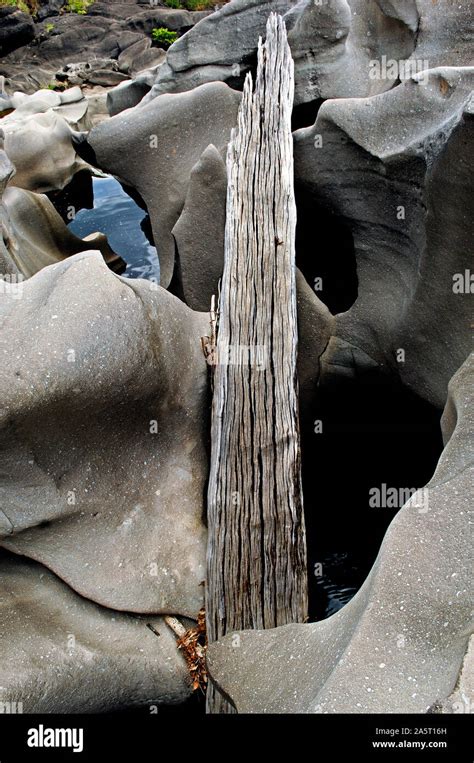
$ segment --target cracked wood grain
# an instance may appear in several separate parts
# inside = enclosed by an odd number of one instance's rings
[[[211,429],[211,463],[208,496],[208,548],[206,598],[207,631],[209,642],[235,630],[270,628],[292,622],[303,622],[307,614],[307,563],[300,466],[297,379],[296,375],[297,327],[295,272],[295,236],[296,214],[293,183],[293,149],[291,127],[293,92],[293,63],[282,18],[273,14],[268,19],[266,44],[259,43],[256,83],[247,75],[237,126],[232,134],[227,157],[228,180],[224,270],[220,298]],[[208,687],[208,712],[233,712],[215,687]]]

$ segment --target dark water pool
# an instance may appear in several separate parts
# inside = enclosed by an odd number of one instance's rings
[[[98,178],[94,177],[92,181],[93,187],[93,208],[80,210],[68,226],[73,233],[82,238],[87,235],[98,231],[105,234],[112,248],[127,264],[124,276],[131,278],[142,278],[159,281],[159,263],[156,249],[149,241],[143,229],[148,216],[123,189],[119,182],[113,177]]]

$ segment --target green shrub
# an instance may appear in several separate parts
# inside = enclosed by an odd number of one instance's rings
[[[174,43],[178,37],[177,32],[172,31],[164,27],[158,28],[152,28],[152,38],[159,46],[164,47],[168,47]]]
[[[55,27],[53,23],[46,23],[45,26],[45,30],[47,34],[50,34],[53,30],[54,32]]]
[[[24,0],[0,0],[0,7],[8,6],[10,7],[14,7],[23,12],[30,14],[31,11],[27,4]]]
[[[76,13],[80,15],[84,15],[87,13],[88,7],[92,4],[93,0],[67,0],[64,10],[71,13]]]
[[[196,11],[212,9],[217,5],[224,5],[229,0],[165,0],[165,3],[168,7],[176,9],[186,9],[192,11]]]
[[[218,4],[219,4],[217,0],[186,0],[186,8],[191,11],[199,11],[212,9]]]

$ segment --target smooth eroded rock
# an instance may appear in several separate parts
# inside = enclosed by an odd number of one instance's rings
[[[118,277],[108,269],[99,253],[86,252],[44,269],[15,289],[7,283],[0,296],[1,473],[0,478],[1,542],[7,549],[42,562],[83,596],[110,608],[141,613],[177,613],[195,618],[202,604],[205,569],[205,529],[202,521],[207,463],[207,368],[199,339],[208,329],[208,317],[194,312],[155,283]]]
[[[453,293],[453,276],[468,268],[468,240],[473,237],[468,156],[472,135],[471,93],[474,69],[444,68],[423,73],[386,93],[366,99],[345,99],[326,101],[319,111],[315,126],[295,132],[295,176],[299,188],[317,209],[326,209],[347,226],[353,238],[358,284],[358,298],[349,310],[337,315],[335,334],[341,341],[359,349],[383,369],[397,374],[418,394],[442,409],[445,402],[448,381],[471,349],[466,295]],[[338,364],[333,355],[333,368]]]
[[[103,712],[140,704],[172,704],[184,701],[191,694],[189,676],[185,662],[176,646],[176,639],[162,618],[134,616],[109,610],[79,596],[48,570],[34,562],[7,555],[3,551],[0,555],[0,648],[2,655],[0,667],[0,703],[18,703],[16,712],[33,713],[80,713]],[[149,622],[159,636],[146,626]]]

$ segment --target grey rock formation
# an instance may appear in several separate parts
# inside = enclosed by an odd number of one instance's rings
[[[321,359],[335,330],[335,320],[327,308],[320,300],[311,288],[299,270],[297,270],[296,277],[298,322],[298,375],[300,411],[302,416],[308,411],[316,396],[321,373]]]
[[[452,693],[447,699],[437,703],[433,706],[432,711],[447,714],[472,714],[474,707],[474,636],[471,636],[468,647],[456,684]]]
[[[190,694],[189,676],[185,662],[177,648],[174,636],[161,618],[132,616],[102,608],[79,596],[47,569],[33,562],[2,553],[0,557],[0,649],[2,656],[0,667],[0,703],[17,703],[17,712],[32,713],[58,713],[101,712],[141,704],[171,704],[184,701]],[[146,626],[151,624],[155,632]]]
[[[166,61],[148,98],[167,92],[180,92],[217,79],[239,87],[246,71],[254,66],[258,34],[263,34],[266,18],[272,10],[284,14],[295,64],[295,104],[301,104],[328,98],[368,97],[388,90],[414,73],[439,66],[458,66],[471,64],[472,35],[467,4],[458,8],[449,0],[415,2],[411,0],[396,2],[390,0],[281,0],[235,0],[195,27],[168,52]]]
[[[4,144],[5,149],[17,172],[9,183],[27,190],[42,192],[64,188],[71,180],[75,173],[87,167],[86,163],[78,156],[71,142],[72,131],[66,120],[50,107],[40,113],[20,114],[18,109],[10,115],[2,120],[2,127],[5,135]]]
[[[296,103],[305,103],[320,98],[363,97],[383,92],[394,85],[396,77],[390,77],[391,71],[370,72],[373,63],[383,58],[398,61],[407,59],[414,51],[416,28],[413,13],[407,13],[407,9],[393,8],[393,4],[374,1],[368,3],[364,0],[325,0],[318,2],[303,0],[287,16],[287,24],[292,26],[289,37],[295,63]]]
[[[150,282],[117,277],[108,269],[99,253],[82,253],[44,269],[15,289],[6,284],[0,299],[1,413],[0,446],[3,469],[0,481],[1,544],[12,551],[42,562],[83,596],[111,608],[141,613],[175,613],[196,617],[203,600],[205,529],[202,523],[204,488],[207,470],[206,435],[207,368],[199,339],[208,330],[208,316],[196,314],[167,292]]]
[[[0,56],[3,56],[12,51],[31,42],[35,36],[35,28],[30,15],[20,11],[14,7],[0,7]]]
[[[386,91],[415,73],[443,66],[472,66],[472,27],[468,4],[456,4],[448,0],[395,1],[391,0],[326,0],[302,0],[286,14],[287,25],[291,28],[289,38],[295,63],[296,103],[304,103],[318,98],[365,97]]]
[[[162,48],[152,47],[152,41],[148,38],[142,38],[127,48],[118,58],[118,66],[121,71],[133,77],[143,70],[148,70],[154,68],[164,60],[166,54]]]
[[[39,0],[39,6],[36,17],[38,21],[42,21],[49,17],[58,15],[60,11],[63,6],[63,0]]]
[[[453,276],[468,267],[468,239],[472,239],[472,215],[467,211],[472,201],[467,193],[469,172],[462,146],[473,139],[470,101],[474,69],[445,68],[427,72],[384,94],[366,99],[329,100],[321,107],[315,125],[295,132],[295,176],[299,185],[317,206],[325,208],[346,222],[353,236],[359,286],[357,300],[350,310],[337,316],[335,332],[338,338],[360,350],[383,368],[399,374],[412,389],[439,407],[444,406],[448,380],[468,355],[470,344],[466,295],[453,294]],[[449,184],[450,194],[444,197]]]
[[[271,11],[284,14],[298,0],[234,0],[218,11],[202,21],[169,49],[165,63],[159,73],[156,84],[150,94],[149,98],[169,92],[181,92],[215,80],[225,81],[230,84],[241,83],[246,72],[256,61],[256,53],[259,34],[264,36],[267,18]]]
[[[87,102],[87,120],[89,124],[87,129],[91,129],[110,117],[107,107],[107,97],[109,90],[98,86],[93,88],[87,93],[85,98]]]
[[[55,91],[48,89],[41,89],[30,95],[20,92],[16,92],[10,97],[6,96],[0,99],[0,112],[4,113],[2,120],[3,131],[9,133],[21,130],[29,119],[35,115],[43,114],[50,111],[64,119],[71,128],[75,130],[89,129],[92,123],[88,113],[89,109],[88,99],[83,94],[80,87],[75,86],[62,91]],[[33,137],[30,143],[34,144]]]
[[[150,37],[153,29],[163,27],[176,32],[180,35],[183,35],[194,26],[212,13],[212,11],[202,11],[192,12],[180,9],[151,7],[153,8],[142,9],[137,13],[126,17],[126,27],[130,30]],[[115,7],[112,12],[115,14]]]
[[[117,60],[126,49],[137,42],[150,39],[153,27],[165,26],[183,34],[210,12],[191,12],[166,8],[145,7],[135,3],[95,3],[88,8],[87,14],[67,13],[57,15],[59,8],[55,11],[53,1],[45,12],[40,11],[39,22],[34,25],[30,17],[9,8],[0,10],[4,16],[1,26],[4,39],[0,38],[0,44],[6,45],[8,39],[10,47],[3,49],[7,53],[0,61],[0,74],[5,76],[8,89],[32,92],[40,87],[45,87],[54,77],[55,72],[66,63],[77,61],[92,61],[99,58],[109,58]],[[12,18],[11,29],[7,25],[6,16]],[[34,44],[26,44],[36,35]]]
[[[3,192],[2,205],[8,218],[9,238],[6,245],[9,256],[20,273],[27,279],[43,268],[83,251],[100,250],[106,263],[116,272],[122,272],[125,268],[125,263],[109,246],[105,235],[101,233],[91,234],[84,239],[80,239],[69,230],[47,196],[11,186]]]
[[[171,232],[183,208],[192,169],[207,146],[212,143],[218,148],[225,146],[235,123],[241,95],[222,83],[210,83],[192,91],[180,94],[169,94],[111,118],[91,131],[87,141],[95,153],[97,165],[137,190],[146,203],[151,218],[154,238],[160,261],[161,285],[167,288],[173,275],[175,260],[175,246]]]
[[[46,0],[35,20],[12,8],[0,8],[0,112],[5,148],[0,146],[0,564],[0,701],[23,701],[25,712],[103,711],[130,704],[183,701],[190,691],[184,664],[159,614],[172,613],[195,618],[204,595],[206,529],[203,520],[208,462],[209,382],[199,339],[210,332],[208,310],[222,272],[226,195],[225,150],[236,117],[244,75],[255,67],[257,43],[271,10],[284,15],[295,65],[296,125],[309,124],[320,105],[315,124],[294,133],[295,179],[298,191],[300,230],[297,273],[299,394],[302,427],[309,426],[320,386],[358,382],[363,374],[384,373],[441,411],[445,447],[432,480],[402,507],[389,527],[374,566],[358,594],[335,615],[317,623],[229,635],[209,650],[210,675],[241,712],[468,713],[474,708],[467,514],[474,470],[471,336],[473,210],[469,159],[473,151],[473,70],[469,3],[460,0],[233,0],[215,13],[183,11],[140,3],[99,0],[83,15],[58,12],[60,0]],[[121,265],[100,233],[82,240],[71,234],[43,192],[61,190],[91,162],[141,195],[148,209],[161,265],[162,285],[117,277],[105,265]],[[349,283],[345,269],[353,241],[352,294],[336,316],[321,301],[331,289],[313,292],[309,270],[327,267],[328,279]],[[151,44],[152,29],[163,25],[182,35],[166,53]],[[58,79],[77,86],[60,93],[47,88],[59,70]],[[330,244],[318,246],[327,231]]]
[[[106,87],[112,87],[128,79],[127,75],[120,71],[118,62],[114,59],[107,58],[103,59],[95,59],[92,61],[82,61],[65,64],[55,75],[56,80],[60,82],[65,82],[70,86],[74,86],[86,84],[99,85]]]
[[[466,447],[473,422],[474,356],[470,357],[450,383],[450,399],[445,420],[446,446],[432,480],[406,503],[390,525],[375,563],[363,586],[352,600],[333,616],[315,624],[286,626],[266,631],[246,631],[228,636],[209,647],[208,664],[212,677],[231,699],[239,712],[370,713],[424,713],[442,705],[458,683],[472,627],[472,587],[469,569],[470,544],[466,532],[469,487],[474,475],[474,453],[471,445],[469,455]]]
[[[178,270],[183,299],[192,309],[209,312],[212,296],[218,294],[218,282],[222,275],[224,256],[224,237],[226,210],[227,175],[225,163],[221,155],[213,145],[209,145],[192,170],[184,208],[172,232],[177,245]]]
[[[393,347],[405,349],[405,362],[400,365],[400,375],[405,385],[440,407],[446,398],[447,382],[472,349],[471,306],[473,289],[472,278],[472,243],[474,239],[474,201],[472,193],[472,175],[469,158],[474,150],[474,99],[456,114],[456,124],[443,147],[433,146],[433,161],[428,153],[428,169],[426,179],[426,216],[425,220],[426,242],[421,259],[415,293],[405,312],[399,330],[394,337]],[[471,69],[471,81],[471,87],[474,80],[474,69]],[[450,82],[450,94],[455,89]]]
[[[152,87],[160,64],[158,64],[151,69],[140,72],[130,80],[121,83],[112,89],[108,90],[106,99],[108,114],[113,116],[127,109],[132,108],[139,104]],[[154,55],[154,51],[149,51]],[[161,51],[162,55],[165,52]],[[141,61],[139,56],[138,61]]]
[[[448,0],[419,0],[396,4],[391,0],[391,5],[396,6],[397,14],[406,13],[415,14],[403,6],[414,5],[418,16],[416,47],[411,58],[428,62],[428,68],[434,68],[442,66],[472,66],[473,62],[472,52],[474,37],[472,21],[472,9],[468,3],[460,2],[453,3]]]
[[[20,274],[11,257],[8,250],[9,243],[12,238],[9,219],[5,209],[0,202],[0,228],[1,232],[0,239],[0,281],[7,280],[12,277],[16,281]],[[0,129],[0,200],[2,196],[9,180],[15,171],[13,166],[3,149],[3,133]]]

